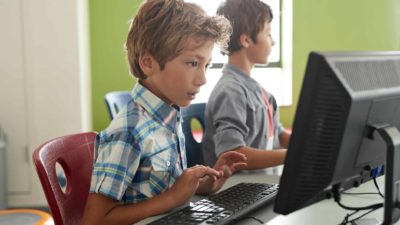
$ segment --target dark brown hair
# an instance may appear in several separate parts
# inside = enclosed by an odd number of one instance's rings
[[[217,14],[226,17],[230,22],[232,26],[233,32],[232,32],[228,46],[228,50],[229,54],[230,54],[241,49],[242,47],[240,43],[240,36],[243,34],[248,34],[255,44],[257,35],[263,28],[266,21],[271,22],[273,18],[272,12],[270,7],[262,1],[258,0],[227,0],[221,4],[217,10]]]

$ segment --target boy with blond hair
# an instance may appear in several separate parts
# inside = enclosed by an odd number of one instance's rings
[[[290,135],[282,126],[279,121],[279,114],[277,104],[273,95],[264,90],[260,84],[251,77],[251,71],[255,64],[267,64],[272,47],[276,43],[272,40],[270,23],[273,17],[270,7],[266,4],[259,0],[227,0],[220,5],[217,11],[218,15],[225,16],[231,23],[233,31],[228,46],[228,63],[223,67],[222,76],[214,88],[207,103],[205,115],[205,136],[203,140],[203,153],[206,164],[211,165],[226,152],[233,151],[243,153],[247,158],[247,166],[240,169],[254,170],[266,168],[282,164],[286,155],[286,150]]]
[[[113,224],[132,224],[145,218],[166,212],[189,201],[193,193],[202,194],[213,193],[220,189],[228,177],[238,168],[246,164],[244,154],[233,152],[222,155],[213,168],[199,165],[186,169],[185,142],[181,126],[182,119],[179,107],[188,106],[205,82],[205,73],[211,58],[211,53],[215,42],[225,47],[230,31],[229,22],[221,16],[209,17],[199,6],[179,0],[148,0],[143,3],[132,22],[126,43],[127,54],[131,72],[139,79],[132,92],[133,100],[128,103],[104,131],[100,132],[96,138],[94,166],[90,191],[84,215],[84,225]]]

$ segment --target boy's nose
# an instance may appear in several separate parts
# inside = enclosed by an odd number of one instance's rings
[[[200,86],[204,85],[206,82],[206,68],[202,69],[200,69],[196,77],[196,84]]]

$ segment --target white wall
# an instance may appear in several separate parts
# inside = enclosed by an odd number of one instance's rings
[[[58,136],[84,131],[91,129],[89,93],[89,79],[87,20],[87,1],[77,0],[0,0],[0,25],[1,29],[0,46],[0,125],[8,136],[8,143],[6,155],[8,200],[10,207],[46,205],[31,158],[34,149],[44,142]]]

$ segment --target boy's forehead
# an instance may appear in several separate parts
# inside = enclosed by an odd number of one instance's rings
[[[195,54],[197,51],[198,50],[205,48],[211,48],[211,50],[214,46],[214,42],[212,39],[198,38],[188,38],[188,40],[184,43],[183,48],[182,54]]]
[[[215,42],[212,39],[204,37],[196,36],[190,36],[192,37],[188,37],[184,44],[184,47],[187,49],[194,49],[199,48],[205,45],[210,42]]]
[[[267,19],[264,24],[264,29],[271,29],[271,24]]]

